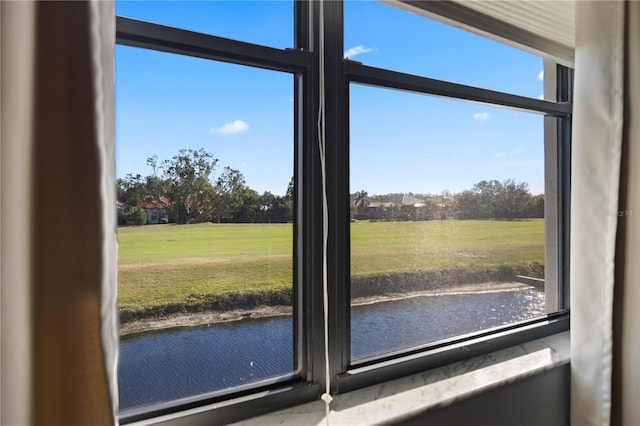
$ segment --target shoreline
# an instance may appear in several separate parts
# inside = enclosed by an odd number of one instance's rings
[[[292,314],[292,306],[273,305],[275,306],[261,306],[251,309],[240,309],[225,311],[213,311],[171,314],[163,317],[153,317],[129,321],[120,325],[120,337],[128,338],[137,335],[177,328],[201,326],[220,323],[240,321],[246,319],[267,318],[288,315]],[[417,297],[435,297],[443,295],[447,295],[509,291],[536,288],[536,287],[516,281],[508,282],[489,282],[473,284],[463,284],[444,291],[431,290],[389,294],[354,298],[352,304],[356,306],[407,299]]]

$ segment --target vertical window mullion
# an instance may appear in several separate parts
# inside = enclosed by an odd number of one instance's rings
[[[545,261],[544,282],[546,312],[550,313],[558,311],[561,305],[561,291],[562,281],[560,276],[561,258],[562,252],[559,237],[562,227],[561,215],[559,215],[562,195],[558,185],[560,181],[559,173],[561,169],[558,168],[560,155],[559,146],[559,118],[546,115],[544,119],[544,138],[545,198],[544,207],[545,229]],[[544,99],[553,102],[557,102],[558,94],[558,81],[557,64],[549,59],[544,59]]]
[[[545,287],[548,313],[569,309],[569,270],[568,266],[569,252],[569,245],[570,173],[571,167],[570,158],[571,142],[570,144],[571,122],[571,117],[547,117],[545,119],[545,164],[546,188],[545,193],[551,195],[545,198],[545,235],[547,242],[545,246]],[[567,68],[545,58],[544,79],[545,99],[560,103],[571,103],[571,71]]]
[[[572,120],[570,116],[561,118],[558,124],[559,144],[558,168],[561,172],[559,176],[560,206],[558,215],[563,224],[562,233],[559,239],[560,251],[560,278],[562,283],[560,290],[561,309],[569,310],[570,306],[570,281],[569,270],[570,248],[570,223],[571,205],[570,201],[571,193],[571,138]],[[574,71],[564,66],[557,66],[557,101],[560,102],[573,104],[573,77]]]
[[[342,57],[344,45],[343,4],[340,0],[324,2],[325,93],[326,131],[326,171],[329,220],[328,266],[329,306],[329,355],[330,375],[333,381],[338,374],[346,371],[350,359],[349,348],[349,220],[348,126],[347,88]],[[335,382],[331,388],[335,391]]]
[[[296,198],[298,202],[297,212],[301,225],[302,234],[299,238],[303,249],[300,262],[301,292],[302,338],[306,339],[301,347],[307,352],[302,356],[306,362],[306,380],[311,381],[322,382],[324,375],[324,342],[322,300],[322,175],[320,167],[317,125],[319,106],[318,47],[319,7],[318,2],[296,1],[295,6],[296,26],[296,49],[313,52],[312,63],[299,84],[302,93],[297,96],[297,102],[301,103],[303,109],[298,111],[301,116],[301,140],[299,144],[297,175],[296,183],[298,189]]]
[[[297,74],[294,80],[294,163],[293,214],[294,228],[293,232],[294,256],[294,308],[293,312],[294,318],[293,326],[294,338],[294,353],[296,369],[304,373],[312,363],[307,359],[308,349],[308,340],[305,333],[306,327],[304,303],[306,291],[304,287],[305,279],[304,270],[306,249],[304,244],[305,226],[303,222],[303,207],[301,185],[301,168],[304,163],[304,151],[303,142],[305,138],[305,114],[307,107],[305,103],[307,90],[309,69],[303,74]],[[294,2],[294,49],[304,49],[308,43],[308,26],[304,26],[305,3]]]

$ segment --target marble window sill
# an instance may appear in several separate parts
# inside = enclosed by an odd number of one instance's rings
[[[409,419],[434,409],[450,405],[455,402],[569,363],[570,357],[569,331],[557,334],[417,374],[335,396],[327,420],[325,403],[320,400],[235,423],[236,426],[294,425],[381,425],[390,424]]]

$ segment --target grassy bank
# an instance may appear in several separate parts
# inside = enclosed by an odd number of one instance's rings
[[[292,264],[292,224],[213,224],[207,223],[195,225],[159,225],[119,228],[119,301],[122,321],[148,316],[209,309],[234,309],[269,304],[286,304],[291,300]],[[544,257],[544,221],[535,219],[522,221],[452,221],[408,222],[357,222],[352,224],[352,267],[354,296],[407,291],[422,286],[438,286],[507,279],[514,273],[541,277]]]

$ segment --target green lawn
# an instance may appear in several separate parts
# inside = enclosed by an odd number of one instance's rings
[[[222,293],[291,287],[292,263],[292,224],[218,224],[206,223],[194,225],[152,225],[137,227],[122,227],[118,229],[119,251],[119,305],[125,309],[137,309],[170,303],[179,303],[192,294]]]
[[[207,223],[194,225],[155,225],[119,228],[119,302],[122,309],[134,311],[184,301],[192,294],[219,294],[235,292],[286,289],[292,286],[292,224],[215,224]],[[542,219],[518,221],[459,221],[397,222],[356,222],[352,224],[352,273],[356,275],[434,270],[452,267],[477,266],[517,265],[524,263],[544,263],[544,223]]]
[[[533,262],[544,263],[544,221],[540,219],[517,221],[496,221],[490,220],[406,222],[356,222],[351,225],[352,273],[357,274],[385,273],[398,271],[427,270],[473,265],[484,266],[495,266],[505,264],[516,265],[525,262]]]

